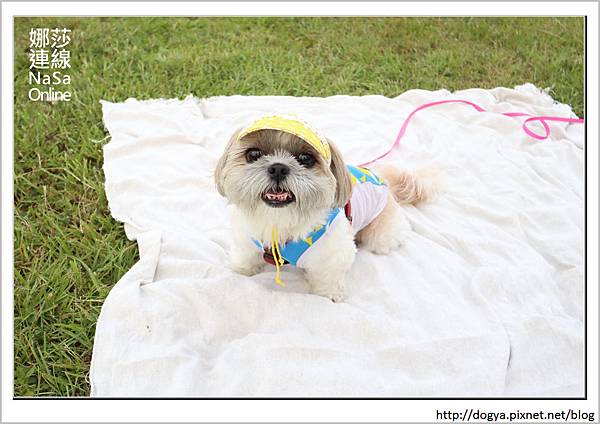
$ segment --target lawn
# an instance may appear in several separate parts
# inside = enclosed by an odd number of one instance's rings
[[[183,97],[190,93],[200,97],[237,94],[258,95],[328,96],[338,94],[396,96],[411,88],[456,90],[474,87],[490,88],[531,82],[550,91],[555,100],[572,105],[579,117],[583,114],[584,18],[51,18],[15,18],[15,123],[14,232],[15,344],[15,396],[85,396],[89,394],[88,374],[96,322],[102,303],[113,285],[137,260],[136,244],[126,239],[121,224],[111,218],[103,188],[102,140],[105,136],[99,100],[122,101],[131,96],[142,99]],[[27,99],[29,63],[29,29],[37,27],[66,27],[72,30],[71,54],[73,102],[32,102]]]

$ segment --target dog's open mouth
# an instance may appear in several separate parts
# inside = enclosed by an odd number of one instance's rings
[[[282,207],[287,205],[295,201],[295,197],[293,193],[280,188],[272,189],[265,192],[262,197],[263,201],[268,205],[272,207]]]

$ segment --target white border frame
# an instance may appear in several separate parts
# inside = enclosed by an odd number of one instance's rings
[[[396,422],[400,421],[427,422],[436,420],[436,409],[462,411],[470,407],[488,411],[556,411],[572,409],[593,412],[598,421],[598,147],[598,59],[598,4],[594,2],[516,3],[462,3],[325,2],[321,3],[216,2],[198,3],[179,2],[147,3],[140,9],[140,3],[124,2],[99,3],[62,2],[58,3],[42,2],[6,3],[2,5],[2,174],[2,374],[2,421],[28,422],[139,421],[149,422],[166,421],[251,421],[255,422],[294,421]],[[588,271],[587,313],[588,383],[587,400],[255,400],[102,400],[94,399],[72,400],[13,400],[13,283],[13,95],[13,17],[21,15],[105,15],[137,15],[186,16],[228,16],[233,9],[238,16],[275,15],[306,15],[433,16],[450,16],[587,15],[587,85],[587,107],[589,119],[587,123],[588,157],[587,217],[588,245],[587,257]]]

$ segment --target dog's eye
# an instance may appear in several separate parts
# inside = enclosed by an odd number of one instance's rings
[[[245,156],[248,163],[251,163],[263,156],[263,152],[260,150],[256,148],[252,148],[247,150]]]
[[[299,163],[305,167],[308,168],[312,167],[315,163],[316,161],[313,155],[308,153],[301,153],[303,154],[299,154],[296,158]]]

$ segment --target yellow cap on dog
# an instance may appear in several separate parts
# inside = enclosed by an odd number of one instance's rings
[[[325,138],[321,136],[313,129],[308,126],[308,124],[296,118],[277,116],[266,116],[255,121],[239,133],[238,140],[246,135],[259,130],[268,129],[277,130],[292,134],[302,139],[310,145],[330,164],[331,159],[331,153],[329,145]]]

